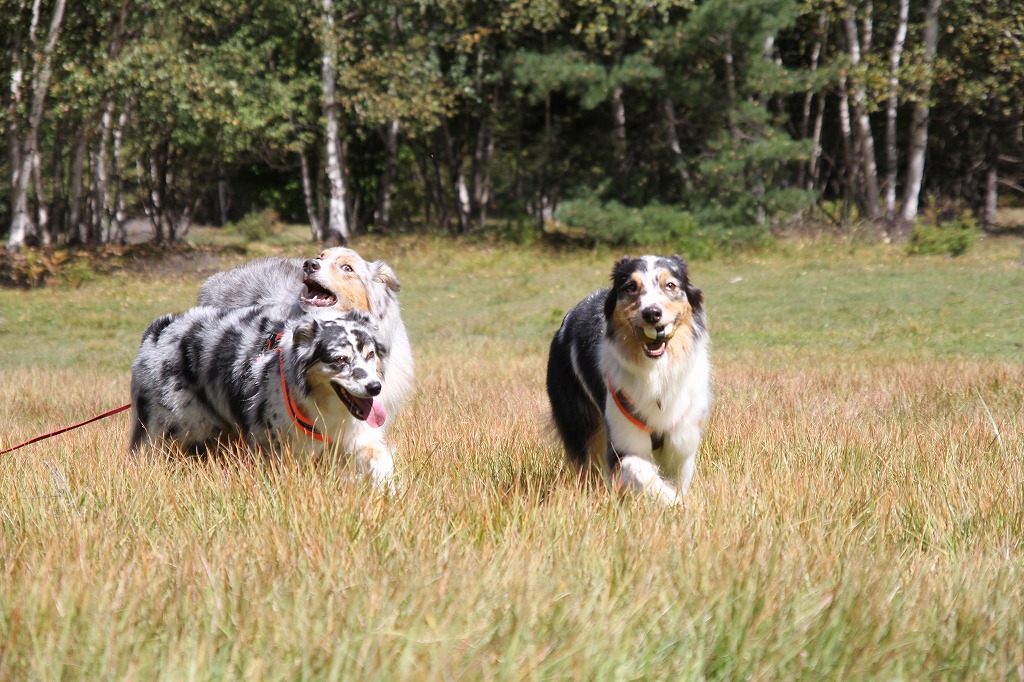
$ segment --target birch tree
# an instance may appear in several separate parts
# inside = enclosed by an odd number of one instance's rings
[[[324,233],[325,241],[345,243],[349,240],[349,230],[347,208],[347,192],[343,149],[340,137],[340,109],[336,92],[337,38],[334,2],[330,0],[323,0],[322,28],[322,67],[321,71],[322,83],[323,107],[325,122],[325,156],[326,172],[329,182],[329,201],[328,218]]]
[[[917,217],[922,183],[924,175],[925,154],[928,142],[929,102],[933,78],[934,64],[938,41],[938,23],[941,0],[928,0],[924,29],[924,74],[922,90],[914,104],[910,128],[908,156],[904,195],[901,211],[901,219],[909,223]]]
[[[11,192],[12,218],[7,247],[11,250],[21,249],[30,234],[38,228],[40,237],[45,238],[46,232],[31,215],[28,198],[32,177],[39,177],[40,156],[39,147],[39,131],[43,116],[52,72],[52,57],[59,37],[64,15],[66,0],[56,0],[50,10],[48,28],[42,43],[38,33],[39,25],[42,20],[42,2],[34,0],[31,7],[26,43],[22,51],[19,39],[15,41],[14,67],[10,76],[11,102],[9,129],[11,156]],[[27,83],[24,79],[25,61],[31,61],[31,75]],[[23,115],[22,104],[28,100],[28,115]]]
[[[909,0],[899,0],[897,26],[890,54],[890,69],[888,87],[888,96],[886,104],[886,155],[885,206],[885,219],[890,231],[895,223],[896,188],[898,167],[897,136],[897,110],[899,102],[898,92],[899,84],[899,72],[907,30],[909,14]]]
[[[811,86],[804,95],[801,117],[799,127],[801,140],[810,138],[812,144],[811,157],[806,165],[802,165],[798,174],[797,185],[808,190],[817,189],[818,179],[819,161],[822,153],[821,138],[823,130],[826,99],[825,93],[821,92],[818,78],[820,65],[825,51],[829,18],[828,12],[820,12],[816,22],[810,56],[810,66]],[[812,126],[811,119],[812,103],[817,99],[817,105]]]
[[[864,201],[865,215],[871,220],[878,220],[880,216],[878,172],[876,163],[874,139],[869,119],[866,77],[864,73],[860,72],[862,44],[859,36],[854,13],[852,8],[848,8],[844,17],[844,25],[849,51],[851,71],[850,78],[853,94],[855,132],[865,192]],[[872,5],[869,1],[867,5],[867,14],[864,20],[863,51],[869,50],[873,19],[872,14]]]

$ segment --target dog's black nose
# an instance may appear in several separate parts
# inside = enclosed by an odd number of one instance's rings
[[[642,317],[644,321],[650,324],[655,324],[659,322],[662,316],[662,311],[659,307],[653,306],[645,308],[642,312]]]
[[[382,386],[381,382],[377,381],[373,381],[366,385],[366,390],[371,396],[375,396],[379,394],[382,390]]]
[[[303,264],[303,270],[304,274],[308,275],[319,270],[321,265],[317,259],[307,259]]]

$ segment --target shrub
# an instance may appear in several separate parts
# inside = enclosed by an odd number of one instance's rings
[[[228,228],[238,233],[248,242],[261,241],[280,231],[282,225],[277,211],[272,208],[266,208],[257,212],[252,212],[246,215],[236,223],[230,224]]]
[[[981,237],[980,228],[970,211],[963,211],[960,215],[951,220],[932,223],[922,220],[916,221],[907,246],[907,254],[912,255],[942,255],[957,256],[962,254]]]
[[[593,199],[580,199],[563,203],[555,213],[553,225],[549,225],[548,233],[591,244],[602,244],[614,247],[633,247],[658,246],[696,258],[707,258],[718,254],[765,247],[772,241],[766,229],[760,226],[725,226],[718,220],[719,216],[710,216],[656,203],[640,208],[631,208],[615,201],[603,203]]]
[[[92,280],[96,278],[96,274],[87,258],[82,258],[73,260],[64,268],[60,272],[60,277],[63,282],[75,288],[79,287],[84,283]]]

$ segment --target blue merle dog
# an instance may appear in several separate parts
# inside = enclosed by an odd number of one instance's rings
[[[383,387],[382,363],[386,350],[381,346],[373,319],[364,311],[351,311],[330,316],[295,316],[286,307],[272,306],[225,308],[199,306],[184,313],[159,317],[146,330],[132,370],[131,386],[133,423],[130,439],[130,451],[173,444],[188,453],[205,453],[238,443],[276,455],[287,450],[297,457],[314,457],[327,452],[351,457],[359,473],[383,488],[392,488],[393,452],[382,436],[387,411],[378,397]]]

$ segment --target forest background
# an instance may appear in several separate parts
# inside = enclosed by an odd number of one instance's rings
[[[756,243],[778,227],[812,219],[818,224],[867,224],[892,237],[904,237],[925,209],[931,222],[992,229],[998,206],[1012,206],[1022,193],[1024,32],[1019,3],[1008,0],[810,0],[650,0],[612,3],[589,0],[443,0],[292,3],[279,0],[0,0],[3,141],[0,162],[0,230],[9,246],[125,242],[132,219],[144,219],[158,242],[180,241],[195,221],[218,226],[267,209],[284,221],[308,223],[315,241],[338,242],[368,231],[442,229],[461,234],[498,227],[526,239],[542,233],[617,246],[661,241],[698,257],[717,246]]]
[[[1022,13],[1009,1],[600,3],[551,0],[376,2],[0,0],[3,138],[0,147],[0,268],[18,258],[20,283],[39,283],[62,254],[69,259],[47,286],[0,292],[0,450],[123,404],[140,333],[156,316],[190,307],[204,278],[257,255],[311,256],[310,241],[354,240],[366,258],[385,258],[401,277],[403,313],[416,354],[417,393],[393,424],[399,495],[365,495],[335,467],[126,459],[127,413],[5,454],[0,473],[0,679],[701,679],[1013,679],[1024,672],[1024,326],[1019,236],[987,236],[960,258],[906,256],[877,237],[914,247],[925,228],[951,253],[1008,215],[1021,215]],[[548,345],[568,307],[606,281],[615,255],[649,246],[682,251],[706,297],[714,349],[714,406],[687,505],[669,514],[578,482],[551,430],[543,381]],[[876,239],[778,239],[773,249],[706,258],[764,243],[794,224]],[[594,248],[550,248],[550,240],[570,240]],[[144,237],[156,245],[112,246]]]

